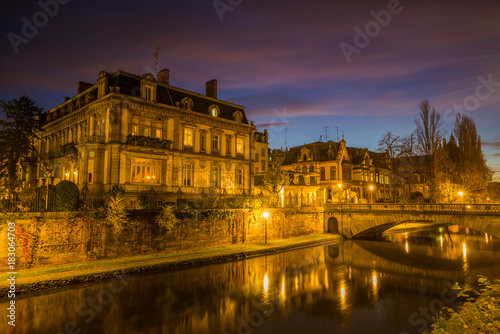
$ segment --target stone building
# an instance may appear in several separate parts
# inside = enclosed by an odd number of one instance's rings
[[[267,134],[258,132],[252,121],[249,125],[243,106],[221,100],[217,96],[217,80],[207,81],[205,95],[170,86],[168,69],[158,72],[157,79],[150,73],[139,76],[121,71],[110,73],[100,71],[97,84],[79,82],[77,95],[66,99],[64,103],[43,114],[43,127],[38,144],[41,159],[35,176],[39,183],[56,183],[62,180],[71,180],[81,188],[85,185],[90,191],[108,192],[113,185],[122,185],[133,204],[133,195],[145,190],[174,195],[194,195],[209,192],[214,193],[237,194],[250,193],[253,186],[253,173],[267,169],[267,162],[261,163],[267,156]]]
[[[285,152],[273,150],[270,157],[271,161],[280,160],[284,153],[285,156],[281,164],[281,169],[287,172],[290,178],[290,185],[283,190],[283,201],[285,205],[311,206],[342,201],[353,203],[372,203],[382,200],[389,200],[391,196],[391,173],[388,157],[385,153],[372,152],[367,149],[348,147],[343,137],[340,142],[316,142],[294,147]]]

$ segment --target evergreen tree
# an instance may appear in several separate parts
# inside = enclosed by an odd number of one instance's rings
[[[4,179],[5,183],[11,194],[14,194],[17,180],[17,173],[19,165],[26,163],[33,167],[37,157],[37,150],[35,146],[36,131],[40,130],[40,119],[42,108],[35,106],[35,102],[27,96],[23,96],[18,99],[13,99],[6,102],[0,100],[0,107],[6,116],[7,120],[0,120],[0,148],[0,178]]]
[[[453,130],[453,134],[457,141],[456,148],[450,149],[450,154],[455,161],[455,165],[458,172],[458,183],[463,187],[466,194],[474,200],[484,200],[487,196],[487,189],[488,183],[492,178],[492,171],[487,167],[482,150],[481,143],[481,139],[477,132],[476,125],[473,119],[467,115],[457,114]]]

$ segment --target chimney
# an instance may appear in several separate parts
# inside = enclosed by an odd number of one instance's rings
[[[212,80],[211,80],[206,83],[206,95],[207,97],[211,97],[217,99],[217,81],[218,80],[214,79]]]
[[[94,85],[86,82],[78,81],[78,94],[79,94],[93,86]]]
[[[162,70],[158,72],[157,76],[158,76],[157,80],[162,83],[169,84],[169,69],[162,69]]]

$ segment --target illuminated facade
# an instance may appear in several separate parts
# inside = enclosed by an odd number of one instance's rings
[[[386,154],[373,152],[366,149],[347,147],[346,142],[343,138],[340,142],[317,142],[291,148],[286,152],[281,164],[281,168],[289,173],[291,184],[284,189],[284,205],[301,206],[309,206],[342,201],[354,203],[370,203],[391,198],[391,172]],[[274,152],[271,156],[272,161],[275,154],[281,157],[283,152]]]
[[[79,83],[78,94],[43,115],[44,126],[38,144],[40,156],[36,177],[39,184],[47,182],[55,184],[62,180],[71,180],[81,188],[85,185],[90,191],[107,192],[115,184],[123,186],[127,195],[147,190],[163,193],[194,195],[208,192],[234,194],[250,193],[253,185],[253,174],[257,166],[261,167],[261,155],[264,149],[267,160],[267,134],[259,133],[253,123],[249,124],[243,107],[217,98],[217,80],[206,82],[206,96],[172,86],[169,82],[169,71],[165,69],[159,72],[156,79],[151,73],[140,76],[120,71],[114,73],[100,72],[97,84]]]

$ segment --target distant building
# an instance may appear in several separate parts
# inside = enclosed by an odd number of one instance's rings
[[[317,142],[294,147],[285,152],[278,150],[273,150],[270,159],[278,165],[281,161],[281,169],[286,171],[290,178],[290,185],[284,188],[282,201],[285,206],[309,206],[342,201],[352,203],[373,203],[377,201],[390,200],[392,196],[391,185],[391,173],[388,156],[384,153],[371,152],[367,149],[347,147],[344,138],[339,142]],[[260,186],[261,182],[255,184]]]
[[[43,115],[44,124],[38,145],[41,158],[34,176],[39,184],[71,180],[81,188],[85,185],[90,191],[107,192],[114,185],[122,185],[133,203],[133,195],[145,190],[169,194],[178,194],[194,195],[209,192],[222,192],[230,194],[250,193],[253,186],[253,173],[267,170],[267,132],[259,133],[253,123],[249,124],[243,106],[220,100],[217,96],[217,80],[206,82],[206,96],[169,85],[169,70],[165,69],[158,73],[157,79],[150,73],[140,76],[120,71],[114,73],[100,72],[97,84],[78,82],[78,95],[66,99],[64,103],[50,110]]]

